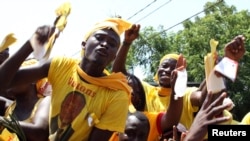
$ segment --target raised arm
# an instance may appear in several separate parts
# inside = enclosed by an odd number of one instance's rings
[[[114,61],[112,68],[112,72],[121,72],[125,74],[126,75],[127,75],[127,71],[125,67],[126,62],[127,54],[129,50],[130,46],[135,39],[138,38],[139,35],[140,25],[133,24],[131,28],[129,30],[125,31],[125,37],[121,47],[120,47],[115,60]]]
[[[207,91],[206,80],[204,79],[200,84],[198,89],[197,90],[192,92],[190,99],[193,106],[201,107],[203,102],[204,102],[205,99],[208,92]]]
[[[29,40],[25,42],[25,43],[19,50],[4,62],[0,67],[0,81],[1,85],[0,86],[0,90],[3,90],[9,87],[16,86],[14,85],[26,83],[31,83],[37,80],[47,76],[49,65],[49,63],[45,63],[45,64],[38,67],[27,69],[25,69],[19,70],[19,68],[23,62],[33,51],[33,49],[31,45],[31,40]],[[42,26],[37,29],[35,33],[32,37],[34,37],[35,42],[37,42],[38,46],[43,46],[47,41],[51,35],[54,31],[54,28],[52,28],[48,26]]]
[[[214,95],[210,92],[207,96],[201,108],[195,118],[195,119],[186,136],[184,139],[184,141],[197,141],[202,140],[205,136],[207,132],[207,126],[209,125],[216,124],[227,121],[230,118],[228,117],[223,117],[213,118],[219,114],[228,107],[232,106],[231,105],[231,103],[225,104],[226,105],[221,105],[223,101],[226,96],[226,94],[225,92],[219,96],[216,100],[212,100]]]
[[[245,49],[244,45],[245,37],[243,35],[239,35],[237,36],[225,45],[224,50],[224,57],[227,57],[237,62],[243,57],[245,53]],[[203,81],[200,85],[199,89],[196,91],[192,93],[191,97],[191,101],[193,106],[198,106],[200,107],[204,101],[208,92],[207,91],[207,87],[206,83],[207,83],[204,79]],[[212,98],[215,99],[222,93],[220,92],[217,95],[217,97]],[[222,76],[216,72],[217,76],[220,77]]]
[[[244,45],[245,37],[243,35],[239,35],[235,37],[235,38],[225,45],[224,50],[224,56],[229,58],[233,60],[238,62],[244,55],[245,53],[245,49]]]
[[[186,67],[186,62],[185,57],[184,59],[182,55],[181,54],[177,62],[176,68],[173,72],[172,70],[171,79],[171,86],[172,90],[169,107],[168,108],[166,112],[163,116],[161,120],[161,127],[162,131],[172,130],[172,129],[174,125],[177,126],[181,117],[183,106],[183,97],[178,97],[178,99],[175,99],[175,90],[174,90],[177,77],[177,71],[180,70],[185,69]]]

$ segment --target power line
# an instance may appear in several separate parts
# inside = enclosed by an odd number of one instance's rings
[[[128,20],[129,20],[144,10],[150,6],[158,0],[155,0],[153,1],[140,10],[138,11],[127,19]],[[71,55],[72,56],[74,56],[78,55],[81,50],[78,51]]]
[[[200,14],[213,7],[222,2],[224,1],[222,0],[218,0],[218,2],[214,4],[199,12],[193,15],[178,23],[170,27],[155,34],[151,36],[144,40],[147,41],[150,37],[150,39],[154,38],[158,35],[171,29],[180,24],[181,24],[186,21]],[[168,1],[156,9],[150,13],[151,14],[167,4],[172,0],[170,0]],[[70,56],[74,56],[77,55],[80,51],[80,50],[76,52],[72,55]],[[148,15],[144,17],[144,18],[148,16],[149,15],[148,13]],[[156,1],[156,0],[152,2],[150,3],[152,3]],[[135,13],[134,15],[136,15]]]
[[[222,2],[224,1],[222,0],[217,0],[219,1],[214,4],[199,12],[193,15],[178,23],[170,27],[155,34],[150,37],[148,37],[148,39],[151,38],[150,39],[155,37],[160,34],[171,29],[180,24],[181,24],[186,21],[200,14],[213,7]]]
[[[151,12],[142,18],[135,22],[136,23],[137,23],[142,20],[146,18],[147,17],[161,8],[171,2],[171,0],[168,1],[162,5]]]
[[[78,51],[71,55],[73,57],[77,55],[78,55],[81,50]]]
[[[129,20],[135,16],[139,13],[143,11],[144,10],[157,1],[158,0],[154,0],[154,1],[150,3],[146,6],[137,12],[133,15],[128,18],[127,20]]]

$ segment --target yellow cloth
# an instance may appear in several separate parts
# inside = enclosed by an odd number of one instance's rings
[[[127,92],[130,96],[131,91],[132,91],[130,86],[128,85],[126,76],[122,73],[120,72],[116,73],[112,73],[109,75],[101,77],[92,77],[88,75],[78,66],[77,68],[77,72],[87,81],[92,84],[94,84],[103,87],[109,88],[115,90],[123,90]]]
[[[68,2],[66,2],[64,3],[57,8],[56,11],[55,10],[57,16],[60,17],[56,23],[55,26],[56,27],[61,31],[63,31],[63,30],[66,26],[67,22],[67,18],[71,11],[71,4]]]
[[[29,60],[25,60],[21,65],[22,68],[27,67],[29,67],[33,65],[37,65],[38,61],[35,59],[27,59]]]
[[[158,94],[161,96],[170,96],[172,91],[171,88],[169,88],[157,87],[158,91]]]
[[[170,53],[172,54],[167,54],[161,58],[159,65],[161,65],[163,61],[167,59],[171,59],[178,60],[179,56],[178,54]],[[155,82],[159,83],[158,82],[158,73],[157,71],[154,77]]]
[[[14,37],[14,33],[11,33],[7,35],[3,40],[0,46],[0,52],[4,51],[6,49],[11,45],[16,42],[17,39]]]
[[[217,56],[216,49],[219,42],[214,39],[211,39],[210,42],[210,48],[211,52],[207,54],[204,58],[205,72],[206,78],[206,82],[208,82],[208,78],[210,73],[213,69],[215,65],[216,57]]]
[[[129,29],[132,25],[133,24],[121,18],[108,18],[104,20],[104,21],[96,23],[92,29],[86,33],[83,39],[83,41],[87,41],[88,38],[95,32],[102,29],[109,28],[113,29],[118,35],[120,35],[125,31]]]
[[[183,97],[183,107],[182,114],[180,119],[180,123],[182,124],[188,129],[190,128],[192,123],[194,119],[193,113],[198,111],[199,107],[193,106],[192,105],[190,98],[192,93],[198,89],[197,87],[187,87],[185,91],[185,93]],[[165,109],[167,109],[169,105],[170,101],[171,93],[171,89],[167,89],[165,88],[163,89],[157,89],[160,90],[158,93],[160,100],[162,104],[163,106],[164,104]]]
[[[38,97],[43,97],[49,95],[50,95],[49,92],[50,91],[52,91],[52,89],[50,90],[49,84],[50,85],[47,78],[42,78],[44,79],[41,79],[36,82],[36,86],[38,95]],[[22,68],[29,67],[33,65],[37,65],[39,62],[35,59],[29,59],[25,61],[24,61],[21,66]]]
[[[43,78],[43,79],[38,80],[36,83],[37,92],[39,97],[42,97],[51,95],[52,89],[50,83],[49,83],[47,78]]]
[[[86,33],[83,39],[83,41],[85,41],[86,42],[89,37],[95,32],[102,29],[109,28],[113,29],[118,35],[120,35],[125,31],[129,29],[132,25],[133,24],[123,19],[119,18],[108,18],[104,20],[104,21],[96,23],[93,28]],[[82,56],[84,55],[84,51],[82,48],[81,55]]]
[[[129,112],[132,113],[136,112],[136,110],[133,104],[131,102],[129,105]]]
[[[144,113],[147,117],[149,121],[150,125],[150,131],[148,137],[148,141],[159,141],[159,139],[161,135],[161,133],[159,133],[157,125],[157,118],[159,115],[159,113],[157,112],[144,112]]]
[[[243,118],[241,122],[242,124],[246,124],[249,125],[250,123],[250,112],[248,112]]]
[[[118,132],[114,132],[110,138],[109,141],[119,141],[119,133]]]
[[[180,121],[181,125],[182,124],[187,128],[185,129],[189,129],[190,128],[192,123],[194,119],[193,113],[198,111],[199,107],[194,106],[193,107],[190,99],[192,92],[193,92],[197,90],[199,88],[193,87],[187,87],[185,91],[185,94],[183,98],[183,109]]]
[[[228,121],[220,123],[220,124],[225,125],[236,125],[241,123],[233,119],[233,117],[231,113],[232,112],[227,111],[229,110],[224,110],[223,112],[223,116],[229,116],[230,118]]]
[[[156,112],[165,111],[165,107],[164,106],[160,100],[159,96],[158,95],[158,88],[151,85],[146,82],[142,81],[141,81],[145,94],[146,98],[145,96],[146,100],[145,111],[152,112]]]
[[[128,112],[129,103],[130,99],[129,100],[128,92],[123,90],[115,90],[93,84],[88,83],[84,82],[77,71],[78,65],[79,60],[63,57],[54,57],[51,63],[48,75],[48,79],[51,84],[53,88],[51,99],[50,129],[50,139],[55,134],[56,130],[58,130],[62,125],[60,118],[58,117],[60,113],[62,117],[69,115],[73,118],[71,122],[64,124],[69,132],[66,133],[61,136],[65,137],[69,137],[64,140],[73,141],[79,141],[77,140],[87,141],[90,133],[94,126],[95,127],[103,130],[107,130],[117,132],[124,132],[125,124]],[[91,114],[94,114],[98,122],[89,122]],[[63,108],[65,105],[65,101],[66,101],[67,110]],[[67,103],[70,99],[71,105]],[[73,131],[72,134],[66,134],[71,132],[69,131]]]
[[[19,141],[18,136],[14,133],[12,133],[6,128],[5,127],[0,135],[0,141]]]
[[[67,18],[71,11],[71,4],[69,2],[65,2],[67,3],[64,3],[58,7],[55,11],[56,14],[59,18],[54,25],[59,31],[60,32],[62,32],[66,26],[67,22]],[[44,55],[42,59],[45,60],[47,60],[50,56],[53,46],[57,37],[58,32],[56,30],[51,36],[48,41],[48,42],[45,47],[45,51],[46,50]]]
[[[157,92],[158,90],[157,94],[158,93],[160,101],[162,104],[164,108],[164,112],[166,109],[166,105],[168,108],[171,96],[171,88],[165,88],[157,87]]]
[[[33,121],[34,116],[36,113],[38,107],[43,98],[40,98],[36,103],[34,106],[32,111],[29,117],[24,120],[23,121],[23,122],[32,123]],[[5,116],[4,114],[5,117],[9,117],[9,114],[10,116],[13,112],[16,106],[16,101],[15,101],[8,107],[7,108],[5,112]]]
[[[160,112],[165,111],[168,107],[170,102],[171,90],[169,89],[163,88],[162,90],[161,88],[152,86],[142,81],[142,84],[145,92],[146,98],[146,106],[145,111],[152,112]],[[193,107],[190,99],[191,93],[195,91],[199,88],[193,87],[187,87],[185,91],[185,94],[183,98],[183,109],[180,121],[181,125],[182,124],[188,129],[189,129],[194,119],[193,114],[193,113],[198,111],[198,107]]]

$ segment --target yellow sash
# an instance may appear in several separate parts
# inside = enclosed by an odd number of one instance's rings
[[[128,85],[127,80],[125,75],[120,72],[118,73],[112,73],[109,75],[101,77],[92,77],[88,75],[78,66],[77,71],[81,77],[85,79],[88,82],[92,84],[94,84],[100,86],[109,88],[115,90],[123,90],[127,92],[130,96],[131,91],[131,87]]]

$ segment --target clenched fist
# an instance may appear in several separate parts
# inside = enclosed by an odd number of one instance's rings
[[[55,31],[55,27],[52,27],[50,26],[45,25],[43,26],[38,27],[36,31],[35,32],[37,42],[41,45],[44,45]]]
[[[225,57],[227,57],[233,60],[238,61],[242,58],[245,52],[244,42],[245,38],[243,35],[240,35],[236,36],[233,40],[226,44],[226,45],[224,49],[225,53]]]

